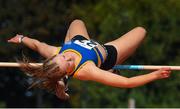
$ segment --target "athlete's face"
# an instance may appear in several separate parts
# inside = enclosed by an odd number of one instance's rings
[[[52,61],[56,62],[59,66],[60,67],[60,71],[67,72],[68,73],[72,72],[75,66],[74,61],[69,57],[63,54],[59,54],[55,57],[54,58]]]

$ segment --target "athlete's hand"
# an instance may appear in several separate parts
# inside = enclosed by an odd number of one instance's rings
[[[65,85],[63,81],[58,81],[56,85],[55,92],[57,97],[63,100],[65,100],[69,99],[69,95],[65,92]]]
[[[170,77],[171,71],[171,69],[169,67],[165,67],[160,69],[156,71],[155,72],[155,73],[157,77],[157,79],[161,79]]]
[[[23,36],[24,35],[15,34],[17,35],[7,41],[10,43],[14,43],[17,44],[21,43],[21,39]]]

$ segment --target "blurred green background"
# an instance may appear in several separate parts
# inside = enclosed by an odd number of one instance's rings
[[[102,43],[115,39],[119,37],[137,26],[143,26],[147,31],[147,36],[144,42],[138,49],[124,64],[142,64],[165,65],[179,65],[180,61],[180,33],[179,29],[180,25],[180,0],[99,0],[21,0],[0,0],[0,61],[15,61],[16,58],[21,59],[23,53],[35,62],[41,62],[44,58],[35,52],[22,45],[9,44],[6,40],[18,34],[22,34],[34,38],[52,45],[58,46],[63,43],[64,38],[68,27],[71,21],[75,19],[80,19],[84,21],[87,27],[89,33],[92,38]],[[67,101],[61,101],[53,95],[46,92],[46,91],[38,89],[32,89],[28,90],[28,82],[32,80],[28,78],[17,68],[0,68],[0,108],[13,107],[63,107],[84,108],[82,107],[90,108],[94,107],[101,108],[124,108],[128,107],[128,102],[130,98],[135,100],[135,106],[141,108],[151,107],[150,108],[156,107],[163,108],[161,107],[175,108],[180,107],[179,100],[180,102],[180,93],[179,95],[180,87],[180,72],[173,71],[171,78],[156,81],[140,87],[131,89],[115,88],[92,82],[87,82],[71,79],[69,83],[69,91],[71,99]],[[148,73],[147,71],[120,71],[117,73],[128,77]]]

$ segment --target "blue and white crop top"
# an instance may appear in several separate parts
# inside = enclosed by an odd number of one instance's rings
[[[73,71],[71,76],[75,76],[75,75],[82,66],[86,64],[86,62],[90,61],[94,62],[99,68],[101,65],[102,62],[103,64],[104,60],[102,55],[96,46],[98,45],[98,43],[94,41],[86,39],[86,38],[80,35],[77,35],[69,41],[64,44],[60,50],[59,53],[64,53],[68,51],[69,51],[73,52],[79,55],[80,57],[80,61],[78,65],[77,64],[74,71]]]

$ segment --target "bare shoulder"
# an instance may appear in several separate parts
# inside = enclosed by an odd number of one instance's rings
[[[61,48],[62,47],[60,47],[49,45],[45,43],[42,44],[44,44],[44,48],[41,50],[46,51],[46,57],[49,58],[59,53],[59,52]]]
[[[60,47],[53,46],[52,49],[49,50],[52,50],[52,55],[57,55],[60,51],[62,47],[58,46]]]
[[[95,73],[95,69],[97,69],[97,67],[92,61],[88,61],[84,64],[86,65],[83,65],[81,69],[78,71],[76,75],[73,76],[76,78],[82,80],[89,80],[91,76]]]

